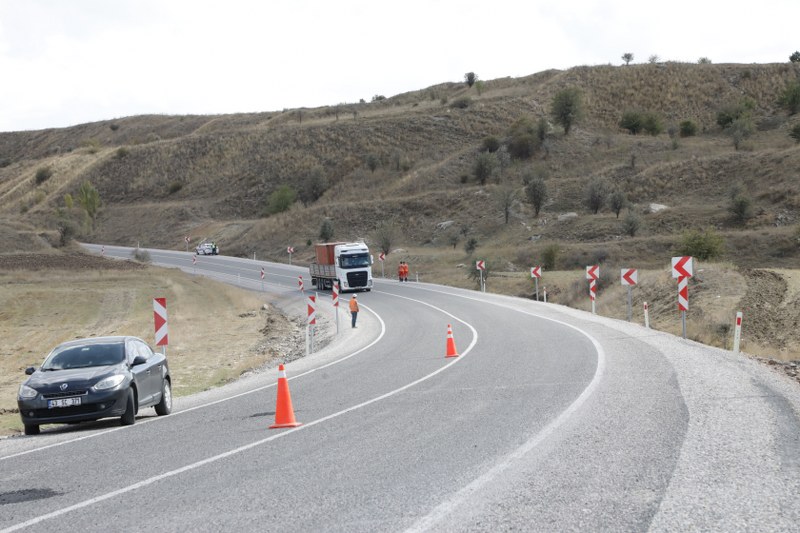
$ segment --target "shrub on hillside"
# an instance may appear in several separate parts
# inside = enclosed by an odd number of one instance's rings
[[[332,239],[334,235],[334,231],[333,226],[331,219],[326,217],[321,224],[319,235],[319,238],[324,242],[328,242]]]
[[[730,104],[723,107],[717,112],[717,124],[724,129],[728,128],[737,120],[751,113],[755,106],[754,101],[747,99],[745,99],[736,104]]]
[[[752,217],[752,203],[749,197],[742,194],[738,194],[731,199],[731,202],[728,208],[729,212],[736,223],[743,224],[750,218]]]
[[[471,237],[465,242],[464,249],[467,254],[467,255],[471,255],[476,249],[478,245],[478,242],[476,238],[472,237]]]
[[[176,181],[171,183],[170,184],[168,188],[168,192],[170,195],[176,193],[182,189],[182,183]]]
[[[40,167],[35,174],[35,181],[36,185],[40,185],[52,177],[53,173],[52,169],[49,167]]]
[[[607,189],[605,182],[599,179],[593,179],[587,187],[585,195],[585,203],[587,207],[593,214],[597,214],[604,204],[606,199]]]
[[[789,135],[793,140],[794,138],[795,142],[800,143],[800,124],[796,124],[790,131]]]
[[[791,54],[789,58],[790,62],[795,63],[800,62],[800,51],[795,51],[795,52]]]
[[[697,125],[693,121],[689,120],[685,120],[680,123],[679,128],[679,133],[680,137],[686,137],[695,136],[697,131]]]
[[[624,129],[628,130],[631,134],[635,135],[642,131],[644,118],[642,113],[637,111],[625,111],[620,119],[619,126]]]
[[[554,97],[551,104],[551,115],[554,121],[565,129],[563,134],[568,135],[573,125],[582,119],[584,115],[582,94],[578,88],[574,87],[569,87],[558,92]]]
[[[490,153],[482,153],[477,156],[474,168],[474,174],[479,184],[484,185],[492,176],[497,165],[497,160],[494,154]]]
[[[149,251],[139,248],[135,248],[131,253],[131,257],[136,261],[144,263],[151,263],[151,256]]]
[[[483,139],[481,150],[492,153],[496,152],[500,147],[500,141],[494,136],[488,136]]]
[[[778,100],[779,105],[788,111],[789,115],[793,115],[800,111],[800,82],[794,81],[788,84],[782,92]]]
[[[643,114],[642,127],[645,132],[653,136],[659,135],[663,130],[663,123],[661,117],[657,113],[653,112],[647,112]]]
[[[542,265],[545,270],[555,270],[558,263],[558,259],[560,252],[560,248],[558,244],[553,243],[544,247],[542,254]]]
[[[287,185],[283,185],[271,193],[268,199],[266,210],[267,214],[272,215],[288,210],[295,201],[296,197],[296,191]]]
[[[720,257],[723,253],[725,243],[724,238],[712,229],[707,229],[703,231],[694,229],[683,232],[677,247],[677,254],[684,256],[691,256],[700,260],[708,260]]]
[[[454,99],[450,105],[451,108],[460,109],[466,109],[471,105],[472,101],[471,97],[465,96]]]
[[[631,237],[635,237],[641,226],[641,221],[638,215],[633,211],[629,209],[622,223],[622,231],[627,235]]]

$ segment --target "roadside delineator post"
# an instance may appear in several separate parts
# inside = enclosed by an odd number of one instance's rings
[[[162,353],[166,356],[166,347],[168,344],[168,331],[166,298],[161,297],[152,299],[153,300],[155,335],[155,344],[162,347]]]
[[[736,313],[734,337],[733,352],[738,354],[740,350],[740,345],[743,313],[740,311]]]
[[[646,328],[650,328],[649,315],[649,310],[648,303],[644,301],[643,305],[644,313],[645,326]]]
[[[591,302],[591,308],[592,314],[596,314],[596,304],[597,282],[600,274],[599,269],[599,265],[593,265],[589,266],[586,266],[586,277],[589,281],[589,294]]]
[[[544,303],[547,303],[547,293],[546,286],[544,286],[543,289],[543,299]]]
[[[312,295],[307,296],[307,311],[308,315],[307,320],[307,355],[314,352],[314,331],[316,323],[316,293]]]
[[[284,365],[280,364],[278,369],[279,373],[277,387],[277,398],[275,416],[275,421],[273,425],[269,426],[270,429],[277,428],[288,428],[303,425],[295,420],[289,387]]]
[[[298,286],[300,291],[303,292],[304,292],[304,287],[303,280],[302,276],[298,276]]]
[[[337,335],[339,332],[339,284],[338,280],[333,282],[332,289],[332,296],[333,306],[335,311],[336,323],[336,327]]]

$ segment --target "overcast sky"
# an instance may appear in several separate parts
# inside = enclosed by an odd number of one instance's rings
[[[705,56],[715,63],[784,63],[799,46],[800,0],[762,0],[755,2],[691,0],[652,2],[645,0],[481,0],[371,1],[311,0],[0,0],[0,131],[43,129],[143,114],[215,114],[270,111],[369,100],[375,95],[391,96],[445,82],[462,81],[466,72],[475,72],[481,80],[524,76],[552,68],[565,69],[580,65],[621,64],[622,53],[633,52],[637,64],[656,54],[661,60],[693,62]]]

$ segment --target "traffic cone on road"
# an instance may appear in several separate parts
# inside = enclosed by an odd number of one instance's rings
[[[446,349],[446,358],[452,357],[456,357],[459,355],[456,348],[452,331],[452,328],[450,324],[448,324],[447,340]]]
[[[269,427],[270,429],[277,428],[286,428],[299,426],[302,424],[295,420],[289,388],[284,366],[282,363],[279,367],[279,372],[277,390],[277,402],[275,414],[275,423]]]

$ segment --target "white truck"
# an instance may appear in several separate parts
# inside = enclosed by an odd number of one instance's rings
[[[309,265],[312,286],[322,289],[332,289],[334,281],[339,281],[339,287],[341,292],[348,291],[363,290],[370,291],[373,285],[372,269],[373,259],[366,244],[362,242],[337,242],[333,243],[320,243],[315,246],[317,260]]]

